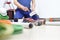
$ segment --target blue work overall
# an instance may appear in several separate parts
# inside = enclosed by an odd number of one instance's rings
[[[30,11],[26,11],[24,11],[18,8],[16,10],[16,15],[15,13],[14,18],[22,19],[23,17],[27,18],[31,18],[35,19],[35,21],[38,17],[37,18],[35,14],[32,18],[31,16],[30,15],[31,10],[30,10],[30,6],[31,0],[18,0],[19,3],[24,6],[29,8]]]

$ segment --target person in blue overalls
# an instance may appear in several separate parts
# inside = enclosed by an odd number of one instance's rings
[[[17,6],[16,13],[14,16],[14,18],[22,19],[23,17],[26,18],[30,18],[34,19],[35,20],[39,18],[37,15],[31,16],[33,17],[30,16],[30,12],[34,11],[35,9],[35,0],[14,0],[14,4]],[[30,4],[32,1],[32,11],[30,8]]]

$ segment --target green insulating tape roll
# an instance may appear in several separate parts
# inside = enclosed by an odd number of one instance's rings
[[[2,35],[4,35],[9,34],[14,32],[13,26],[11,25],[6,24],[2,23],[0,23],[0,34],[2,31]]]
[[[13,34],[14,30],[12,26],[13,25],[3,24],[5,23],[0,23],[0,40],[8,37]]]
[[[21,25],[13,24],[14,31],[13,34],[19,34],[23,32],[23,26]]]
[[[10,18],[6,15],[7,16],[2,16],[0,13],[0,19],[8,20]]]
[[[9,25],[0,23],[0,39],[4,37],[5,39],[5,37],[13,34],[13,35],[16,34],[21,34],[23,31],[23,27],[24,26],[15,24]]]
[[[0,36],[4,34],[3,33],[6,29],[0,25]]]

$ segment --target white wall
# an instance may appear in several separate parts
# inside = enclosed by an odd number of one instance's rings
[[[43,18],[56,17],[60,17],[60,0],[36,0],[36,11],[39,15],[39,16]],[[0,6],[4,4],[1,3],[4,3],[4,0],[0,0]],[[14,0],[9,0],[12,1],[13,1]],[[7,8],[9,7],[7,6],[6,6]],[[12,2],[12,3],[13,3],[14,2]]]
[[[36,0],[37,9],[36,7],[36,9],[38,13],[40,16],[41,17],[45,18],[54,17],[60,17],[60,0]]]

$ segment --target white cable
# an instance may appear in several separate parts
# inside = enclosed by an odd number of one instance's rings
[[[2,7],[0,7],[0,13],[2,16],[6,16],[7,14],[7,9],[6,9]]]

